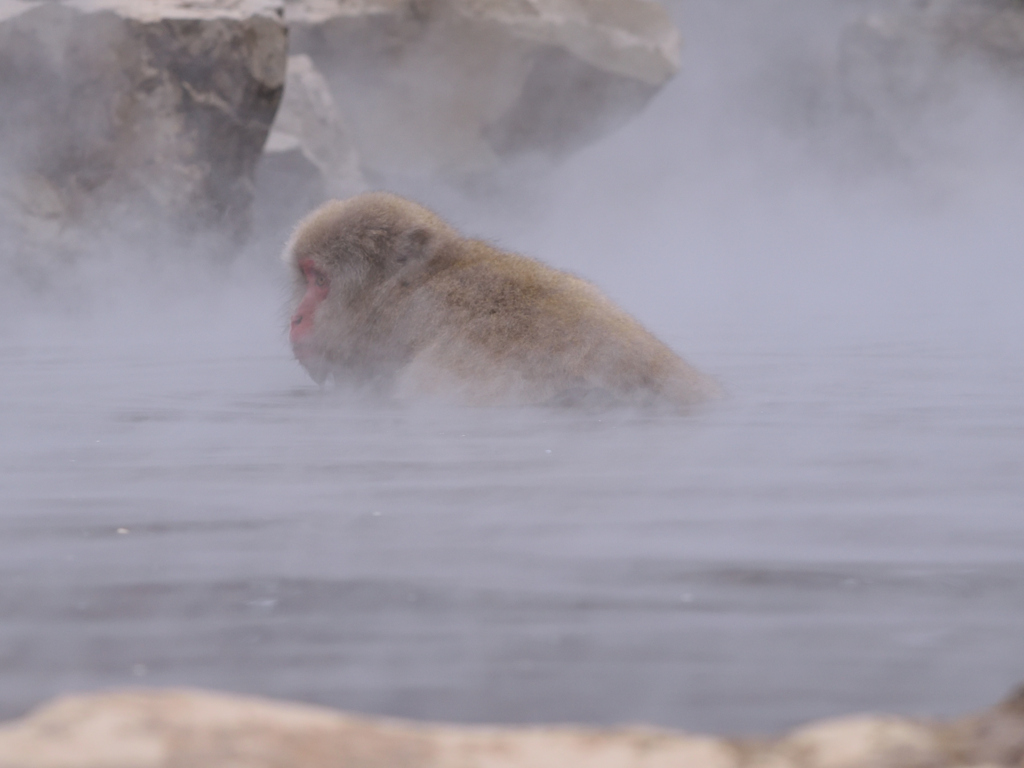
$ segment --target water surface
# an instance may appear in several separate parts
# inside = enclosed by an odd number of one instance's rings
[[[733,394],[726,402],[684,417],[549,410],[435,410],[362,404],[313,387],[284,353],[237,358],[165,357],[145,349],[113,354],[107,346],[28,350],[7,344],[0,349],[2,512],[0,516],[0,711],[10,716],[59,691],[136,684],[203,686],[306,700],[367,712],[459,721],[643,721],[693,729],[738,732],[774,730],[811,718],[865,709],[949,716],[990,704],[1024,675],[1024,405],[1020,397],[1021,370],[995,360],[915,348],[855,348],[822,353],[748,355],[712,360]]]

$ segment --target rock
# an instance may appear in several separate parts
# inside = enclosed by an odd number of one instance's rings
[[[344,122],[333,101],[327,82],[307,55],[289,56],[285,94],[277,114],[269,140],[287,144],[292,140],[296,141],[304,155],[322,174],[326,194],[332,197],[346,197],[367,189],[359,167],[359,160]],[[264,151],[275,151],[271,145]]]
[[[961,756],[963,764],[978,765],[1008,765],[1017,768],[1024,768],[1024,685],[1000,705],[978,716],[967,718],[950,726],[947,738]]]
[[[273,236],[292,227],[300,217],[327,199],[348,197],[368,189],[343,119],[335,106],[328,84],[307,55],[288,57],[287,77],[284,95],[257,169],[254,220],[258,233]]]
[[[188,690],[140,690],[61,697],[23,718],[0,726],[0,766],[6,768],[372,768],[762,768],[1021,768],[1024,764],[1024,696],[1020,695],[979,716],[948,724],[923,722],[891,716],[866,716],[835,719],[805,726],[775,741],[733,741],[642,727],[601,729],[578,727],[477,727],[418,723],[354,716],[320,707]]]
[[[383,174],[462,174],[490,170],[505,158],[524,152],[564,153],[607,131],[642,107],[678,67],[678,35],[663,9],[650,0],[287,0],[287,15],[297,54],[290,59],[284,90],[288,40],[284,9],[272,0],[0,0],[0,227],[15,234],[4,247],[18,270],[31,276],[76,255],[87,232],[105,225],[150,244],[171,233],[226,232],[240,238],[249,227],[256,168],[282,94],[286,95],[260,166],[261,199],[256,214],[265,232],[278,231],[326,197],[343,197],[365,189],[360,163],[380,179]]]
[[[1018,0],[924,0],[886,4],[866,13],[846,30],[840,46],[837,84],[846,108],[844,118],[862,122],[878,137],[889,144],[887,160],[926,159],[931,148],[924,146],[937,125],[945,125],[958,118],[955,96],[958,91],[975,91],[995,73],[1016,79],[1024,76],[1024,8]],[[979,79],[978,67],[986,68],[986,78]]]
[[[579,728],[480,728],[414,724],[397,721],[356,717],[316,707],[192,691],[141,691],[65,697],[0,730],[0,764],[5,768],[175,768],[182,766],[209,768],[524,768],[528,766],[664,768],[737,768],[737,752],[721,740],[637,728],[607,731]]]
[[[459,175],[491,170],[503,160],[526,152],[560,156],[604,134],[637,112],[678,68],[678,35],[665,10],[650,0],[285,0],[293,52],[309,55],[329,82],[334,99],[345,116],[364,168],[382,175]]]
[[[758,759],[753,761],[751,768],[767,768],[771,766],[785,766],[789,768],[927,768],[948,764],[942,755],[938,738],[934,727],[902,718],[861,716],[836,719],[817,723],[798,729],[777,743]]]
[[[75,243],[68,230],[101,222],[117,222],[120,228],[136,224],[142,230],[164,220],[185,231],[226,230],[239,235],[247,227],[254,172],[284,85],[287,35],[280,8],[261,0],[0,0],[0,141],[4,147],[2,213],[29,240],[39,238],[65,246]]]
[[[994,62],[1009,66],[1017,77],[1024,73],[1024,9],[1017,0],[932,0],[923,8],[926,14],[926,23],[945,44],[951,54],[979,52]]]

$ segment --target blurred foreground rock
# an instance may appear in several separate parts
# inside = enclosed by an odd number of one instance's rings
[[[275,114],[284,84],[288,36],[279,7],[259,0],[0,0],[0,214],[11,229],[46,252],[72,246],[81,226],[111,221],[126,229],[164,222],[177,231],[216,230],[240,235],[247,228],[254,169]]]
[[[353,716],[318,707],[193,691],[170,690],[126,692],[63,697],[20,720],[0,726],[0,765],[4,768],[429,768],[670,768],[952,768],[956,766],[1024,767],[1024,693],[980,716],[942,725],[895,717],[854,717],[821,722],[800,729],[776,741],[733,741],[640,727],[601,730],[577,727],[500,728],[434,725]]]
[[[329,82],[332,94],[350,129],[364,168],[374,174],[457,175],[491,171],[502,160],[521,153],[564,154],[607,132],[637,112],[678,69],[679,35],[663,7],[650,0],[285,0],[293,53],[307,54]]]

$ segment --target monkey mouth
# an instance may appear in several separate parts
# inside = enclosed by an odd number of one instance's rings
[[[331,367],[324,354],[307,345],[293,343],[292,347],[295,358],[303,367],[317,385],[323,385],[331,371]]]

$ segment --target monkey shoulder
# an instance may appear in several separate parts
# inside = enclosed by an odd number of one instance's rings
[[[544,328],[572,325],[589,312],[598,293],[595,288],[585,281],[554,269],[528,257],[502,251],[470,240],[470,246],[463,248],[456,258],[448,258],[432,271],[424,283],[425,291],[430,294],[437,311],[450,323],[464,328],[471,333],[504,331],[525,338]]]

